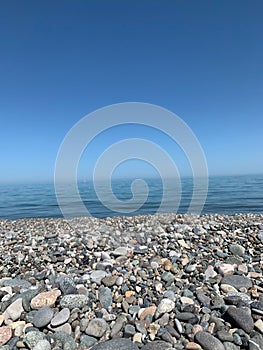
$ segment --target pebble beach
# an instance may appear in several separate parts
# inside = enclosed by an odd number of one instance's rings
[[[187,350],[263,350],[263,215],[248,214],[228,216],[215,214],[198,216],[187,214],[160,214],[129,217],[59,219],[42,219],[0,220],[0,350],[89,350],[166,350]]]

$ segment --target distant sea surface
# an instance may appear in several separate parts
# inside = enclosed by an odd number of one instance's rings
[[[216,213],[228,214],[243,213],[263,213],[263,175],[219,176],[210,177],[209,182],[209,188],[206,201],[201,214]],[[53,183],[43,183],[41,184],[4,184],[0,185],[0,219],[11,219],[45,217],[63,217],[62,213],[58,204]],[[104,217],[118,215],[123,215],[122,208],[129,206],[129,201],[132,197],[131,186],[132,180],[124,179],[125,180],[116,179],[112,181],[112,190],[114,194],[121,202],[123,207],[112,210],[107,207],[107,189],[103,194],[105,201],[103,205],[97,196],[92,182],[79,182],[78,187],[81,198],[89,213],[95,217]],[[163,188],[161,179],[150,179],[146,180],[148,187],[148,197],[142,206],[138,209],[128,215],[153,214],[157,212],[163,197]],[[193,188],[193,183],[192,179],[187,177],[181,179],[182,190],[180,204],[177,213],[187,213],[192,196]],[[70,207],[70,213],[71,217],[75,217],[79,216],[79,199],[71,196],[70,185],[63,184],[60,189],[60,196],[64,197]],[[174,212],[174,204],[173,199],[168,197],[162,208],[162,212]],[[131,204],[136,206],[136,201]]]

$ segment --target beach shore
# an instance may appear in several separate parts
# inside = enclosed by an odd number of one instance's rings
[[[41,219],[0,220],[0,350],[23,349],[44,350],[99,349],[142,350],[184,349],[193,350],[263,350],[263,214],[239,214],[231,216],[216,214],[199,216],[187,214],[159,214],[129,217],[57,219]]]

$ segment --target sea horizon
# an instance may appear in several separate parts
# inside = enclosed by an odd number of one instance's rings
[[[104,204],[99,200],[94,188],[94,184],[91,180],[79,179],[78,184],[79,193],[82,201],[88,210],[88,216],[92,216],[100,218],[104,217],[147,214],[164,213],[178,213],[182,214],[187,213],[191,200],[193,192],[193,178],[190,176],[184,176],[180,178],[181,184],[181,197],[178,208],[175,210],[174,197],[167,195],[160,211],[159,209],[163,194],[162,181],[160,178],[146,177],[143,180],[147,183],[149,192],[144,203],[137,209],[142,196],[147,194],[140,192],[135,195],[135,200],[131,203],[132,196],[131,185],[134,178],[113,178],[111,183],[113,193],[119,200],[120,206],[112,210],[107,207],[111,206],[111,198],[108,187],[105,191],[103,179],[95,182],[102,188]],[[206,200],[202,209],[201,214],[225,214],[227,215],[247,213],[254,213],[258,214],[263,213],[263,174],[243,175],[209,175],[208,191]],[[53,181],[40,181],[38,182],[0,184],[0,218],[14,220],[24,218],[36,218],[40,217],[49,218],[61,218],[63,215],[57,201],[56,193]],[[84,216],[79,214],[79,198],[70,195],[70,184],[64,182],[60,188],[62,195],[65,200],[67,205],[70,205],[69,216],[73,217]],[[169,186],[173,187],[177,179],[171,179],[166,183],[169,192]],[[126,213],[127,209],[133,210],[133,205],[136,210]]]

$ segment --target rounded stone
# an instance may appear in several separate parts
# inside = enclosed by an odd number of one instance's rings
[[[54,315],[54,311],[49,307],[47,306],[38,310],[35,314],[33,318],[33,322],[32,322],[35,327],[40,328],[44,327],[49,324]]]
[[[90,321],[87,328],[86,328],[85,332],[87,335],[99,338],[103,336],[107,329],[107,324],[105,320],[100,318],[95,318]]]
[[[122,338],[117,338],[104,342],[100,343],[91,348],[91,350],[117,350],[115,349],[122,350],[139,350],[138,346],[128,339]]]
[[[204,350],[225,350],[223,343],[218,339],[209,333],[208,332],[200,331],[198,332],[197,332],[195,336],[195,340],[202,346]]]
[[[61,325],[67,322],[70,316],[70,312],[69,308],[64,308],[54,316],[51,321],[51,326],[56,327]]]
[[[51,345],[46,339],[42,339],[44,340],[40,340],[34,347],[33,350],[51,350]]]
[[[61,307],[65,308],[69,308],[70,310],[76,308],[81,308],[86,305],[87,305],[89,300],[87,296],[83,295],[75,294],[70,294],[63,296],[63,297],[60,302]]]

